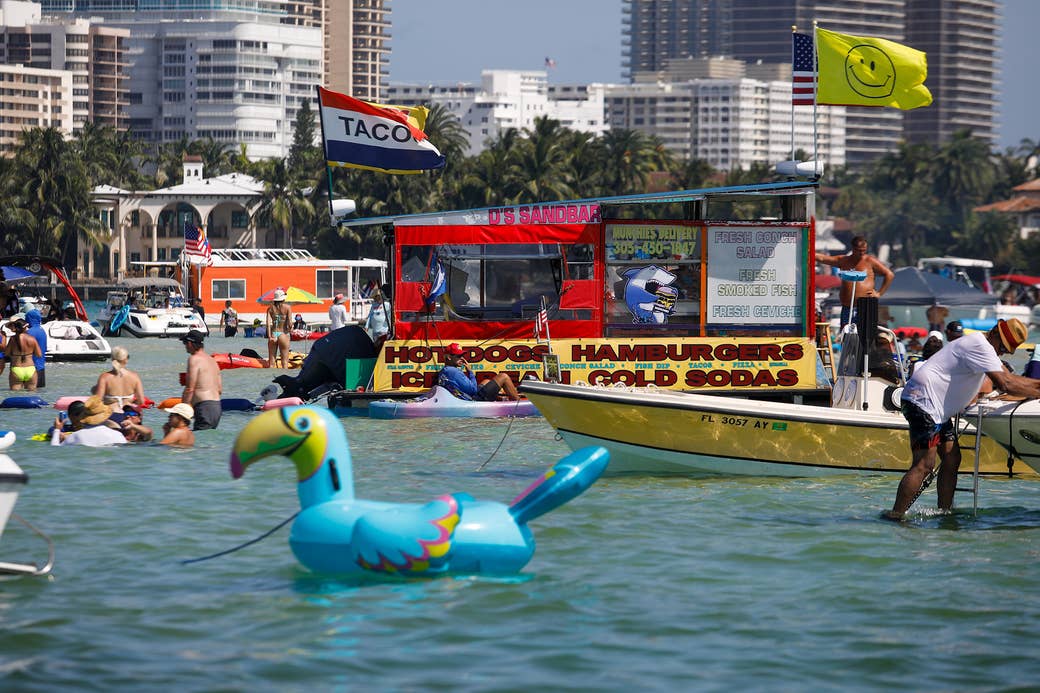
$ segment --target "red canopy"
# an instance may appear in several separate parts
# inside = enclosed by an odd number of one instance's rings
[[[1004,274],[991,276],[993,281],[1006,281],[1011,283],[1024,285],[1032,287],[1040,286],[1040,277],[1020,274]]]

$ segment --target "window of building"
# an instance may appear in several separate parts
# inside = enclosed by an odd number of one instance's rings
[[[239,229],[248,227],[249,220],[249,216],[247,212],[238,210],[240,211],[232,211],[231,216],[231,227]]]
[[[246,279],[215,279],[211,281],[211,293],[213,300],[244,300],[246,295]]]
[[[338,293],[343,293],[349,296],[350,280],[350,270],[341,270],[329,269],[329,270],[316,270],[316,288],[315,295],[320,298],[327,299],[334,297]]]

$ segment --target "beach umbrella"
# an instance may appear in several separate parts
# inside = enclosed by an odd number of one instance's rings
[[[273,297],[276,291],[280,289],[286,292],[286,297],[285,302],[289,304],[320,304],[324,301],[308,291],[292,286],[283,289],[279,287],[269,290],[257,299],[257,303],[268,304],[273,303]]]

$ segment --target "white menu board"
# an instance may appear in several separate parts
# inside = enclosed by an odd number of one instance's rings
[[[706,321],[708,325],[731,324],[792,325],[802,322],[804,299],[804,253],[807,231],[805,227],[709,226],[707,230],[707,252]]]

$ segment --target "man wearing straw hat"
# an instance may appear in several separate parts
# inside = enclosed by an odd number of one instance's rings
[[[108,426],[107,422],[112,412],[110,406],[104,403],[102,399],[95,395],[82,402],[73,402],[67,409],[72,428],[71,432],[61,432],[62,424],[60,419],[55,421],[55,427],[51,440],[51,445],[81,445],[94,447],[123,444],[127,443],[127,439],[120,431]]]
[[[1033,398],[1040,397],[1040,382],[1007,372],[1000,359],[1000,355],[1013,353],[1027,338],[1027,328],[1020,320],[1014,318],[1000,321],[987,333],[980,332],[968,334],[948,344],[916,367],[902,394],[902,413],[908,422],[912,464],[900,482],[893,508],[882,515],[886,519],[901,521],[922,490],[930,483],[937,458],[941,457],[937,489],[939,510],[949,510],[952,506],[961,454],[951,419],[973,400],[988,376],[995,390],[1018,396]]]

